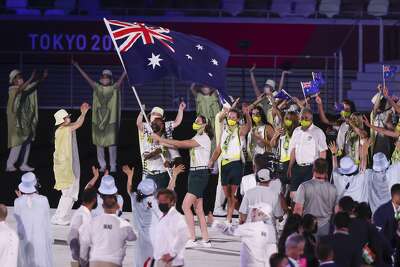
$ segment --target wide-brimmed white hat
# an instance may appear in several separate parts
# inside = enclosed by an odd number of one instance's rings
[[[55,121],[55,126],[62,124],[64,122],[64,118],[69,117],[70,115],[66,110],[62,109],[58,110],[54,115]]]
[[[351,158],[347,156],[344,156],[340,161],[340,168],[338,168],[339,173],[346,175],[351,174],[357,171],[358,167],[357,166]]]
[[[11,85],[14,79],[17,75],[21,74],[21,71],[17,69],[15,69],[11,71],[9,75],[9,82]]]
[[[153,180],[149,179],[143,179],[139,184],[137,189],[143,194],[148,196],[154,194],[154,193],[157,189],[157,187]]]
[[[268,86],[269,86],[273,89],[275,89],[275,86],[276,84],[274,80],[268,79],[267,81],[266,79],[265,85]]]
[[[21,182],[18,187],[18,188],[21,192],[29,194],[37,191],[35,187],[37,183],[37,180],[35,174],[31,172],[26,172],[21,178]]]
[[[259,180],[261,182],[269,182],[267,181],[271,180],[270,174],[270,170],[266,169],[262,169],[257,172],[258,181]]]
[[[373,96],[371,100],[372,104],[376,105],[375,104],[375,102],[378,101],[382,100],[384,97],[383,95],[378,92],[379,93],[377,93]],[[387,101],[385,107],[385,109],[389,109],[391,106],[389,102],[390,101]]]
[[[108,69],[104,69],[102,72],[102,75],[106,75],[112,77],[113,76],[112,71]]]
[[[389,167],[390,164],[386,157],[384,153],[380,152],[374,154],[373,159],[373,170],[377,172],[381,172],[385,170]]]
[[[154,107],[151,112],[152,113],[157,113],[161,115],[163,118],[164,114],[164,110],[162,108],[158,107]]]
[[[100,186],[98,190],[100,194],[107,195],[113,195],[117,193],[118,191],[117,187],[115,185],[115,178],[110,175],[106,175],[102,177],[102,178]]]
[[[267,215],[271,214],[272,210],[272,208],[270,204],[261,202],[262,203],[258,203],[254,205],[250,206],[250,209],[256,209],[262,212],[266,215]]]

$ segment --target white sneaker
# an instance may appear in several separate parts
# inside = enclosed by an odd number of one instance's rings
[[[12,165],[13,166],[7,166],[6,168],[6,172],[14,172],[18,170]]]
[[[213,215],[216,216],[226,216],[227,214],[227,212],[220,207],[218,207],[214,209]]]
[[[205,240],[201,240],[200,243],[201,246],[205,248],[211,248],[212,246],[211,242],[210,240],[206,241]]]
[[[26,165],[22,165],[19,167],[20,171],[26,172],[30,172],[35,170],[35,169],[25,164]]]
[[[188,240],[185,246],[185,248],[193,248],[197,247],[197,242],[194,240]]]

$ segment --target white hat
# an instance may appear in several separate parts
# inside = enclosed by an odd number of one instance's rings
[[[269,182],[267,181],[271,180],[270,174],[270,170],[266,169],[262,169],[257,172],[258,181],[259,180],[261,182]]]
[[[164,114],[164,110],[162,108],[158,107],[154,107],[151,112],[152,113],[157,113],[161,115],[163,118]]]
[[[153,180],[149,179],[143,179],[139,184],[137,189],[143,194],[148,196],[154,194],[154,193],[157,189],[157,187]]]
[[[64,118],[69,117],[70,115],[66,110],[62,109],[58,110],[54,115],[55,121],[55,126],[62,124],[64,122]]]
[[[114,177],[113,177],[109,175],[106,175],[102,177],[102,178],[100,186],[98,190],[100,194],[107,195],[113,195],[117,193],[118,191],[117,187],[115,186],[115,182]]]
[[[381,172],[385,170],[389,167],[390,164],[386,157],[382,152],[377,152],[379,153],[374,154],[373,159],[373,170],[377,172]]]
[[[15,69],[11,71],[9,75],[9,82],[11,85],[14,79],[17,75],[21,74],[21,71],[17,69]]]
[[[345,175],[354,173],[358,168],[357,166],[351,158],[347,156],[344,156],[340,161],[340,168],[338,168],[339,173],[343,174]]]
[[[377,93],[373,96],[371,100],[372,104],[376,105],[375,104],[375,102],[379,100],[379,101],[383,99],[384,97],[383,95],[378,92],[379,93]],[[389,109],[391,106],[389,102],[390,101],[387,101],[385,107],[385,109]]]
[[[265,83],[265,85],[269,86],[273,89],[275,89],[275,81],[270,79],[268,79]]]
[[[112,77],[113,76],[111,70],[106,69],[102,71],[102,75],[106,75]]]
[[[261,203],[263,202],[259,203],[258,203],[254,205],[250,206],[250,209],[256,209],[262,212],[266,215],[267,215],[271,214],[272,210],[272,209],[271,205],[267,203]]]
[[[29,194],[37,191],[35,187],[36,183],[37,185],[37,180],[35,174],[31,172],[26,172],[21,178],[21,182],[18,187],[18,188],[21,192]]]

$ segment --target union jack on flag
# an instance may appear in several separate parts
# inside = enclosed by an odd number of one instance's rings
[[[120,59],[128,75],[129,81],[132,85],[139,85],[147,82],[156,81],[168,76],[173,76],[181,81],[192,82],[218,89],[222,98],[228,99],[225,90],[226,66],[229,56],[229,51],[208,40],[203,38],[174,31],[161,27],[152,26],[139,22],[125,22],[121,21],[104,19],[107,28]]]
[[[313,96],[319,93],[320,92],[319,85],[313,81],[308,81],[306,82],[301,82],[301,86],[304,94],[306,97],[309,96]]]
[[[397,71],[397,66],[383,65],[383,71],[384,79],[386,79],[394,77],[394,76]]]
[[[312,72],[312,75],[314,83],[318,84],[319,85],[323,85],[325,84],[325,80],[324,80],[321,72]]]

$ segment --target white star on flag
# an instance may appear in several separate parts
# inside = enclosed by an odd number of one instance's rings
[[[192,56],[188,54],[186,54],[186,56],[188,60],[192,60]]]
[[[213,74],[212,73],[208,73],[209,76],[212,77],[213,77]]]
[[[216,59],[212,59],[211,62],[213,65],[218,66],[218,61]]]
[[[149,62],[148,66],[151,65],[154,70],[156,66],[162,67],[160,65],[160,61],[164,60],[160,58],[160,54],[157,55],[157,56],[152,53],[152,57],[147,59],[151,62]]]
[[[195,46],[197,47],[196,48],[199,50],[203,50],[205,48],[201,45],[199,44]]]

